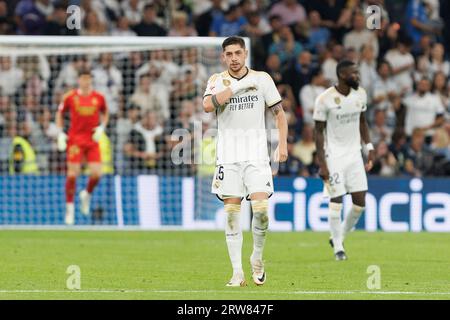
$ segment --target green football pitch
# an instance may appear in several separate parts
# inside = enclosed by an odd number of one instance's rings
[[[308,232],[298,233],[268,233],[265,254],[267,281],[264,286],[258,287],[251,282],[249,259],[252,247],[251,233],[244,233],[243,263],[248,286],[239,288],[228,288],[224,285],[232,275],[223,232],[185,232],[177,231],[155,232],[133,231],[30,231],[0,230],[0,299],[182,299],[354,299],[450,299],[450,233],[377,233],[353,232],[346,240],[345,245],[349,260],[340,262],[334,261],[332,251],[327,242],[329,234]],[[66,283],[77,275],[67,273],[69,266],[79,266],[81,289],[69,290]]]

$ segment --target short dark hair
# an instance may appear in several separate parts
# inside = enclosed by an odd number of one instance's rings
[[[235,44],[239,45],[243,48],[245,49],[245,42],[243,39],[243,38],[236,36],[232,36],[227,38],[223,41],[222,46],[223,51],[225,51],[225,48],[230,45],[235,45]]]
[[[340,78],[340,74],[342,70],[351,66],[354,66],[355,64],[355,63],[349,60],[342,60],[337,64],[336,71],[337,77]]]
[[[84,75],[87,75],[92,76],[92,73],[90,68],[83,68],[78,72],[78,76],[80,77]]]

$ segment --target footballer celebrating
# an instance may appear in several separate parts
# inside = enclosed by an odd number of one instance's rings
[[[203,103],[205,112],[215,112],[217,117],[218,134],[216,148],[216,169],[212,184],[212,193],[216,194],[223,201],[226,215],[225,231],[227,247],[233,270],[233,276],[226,286],[237,287],[246,285],[242,264],[241,254],[243,239],[240,221],[241,202],[244,197],[251,202],[253,216],[252,220],[253,250],[250,259],[253,282],[258,285],[264,284],[266,279],[263,260],[263,252],[268,224],[268,198],[273,192],[272,174],[267,146],[267,136],[265,124],[265,112],[268,107],[275,117],[279,135],[279,144],[275,151],[275,162],[284,162],[287,158],[287,122],[281,102],[281,97],[272,79],[267,73],[251,70],[244,64],[248,55],[243,38],[232,36],[222,42],[222,58],[228,69],[221,73],[212,75],[208,81]]]
[[[365,90],[359,86],[359,75],[357,67],[353,62],[345,60],[338,63],[336,69],[338,84],[329,88],[316,98],[313,116],[315,123],[315,136],[317,152],[320,164],[320,175],[324,182],[324,193],[329,196],[329,221],[331,237],[329,244],[333,247],[336,260],[346,260],[347,258],[343,245],[345,235],[353,229],[365,208],[365,197],[368,186],[366,172],[372,169],[374,158],[374,148],[370,140],[368,127],[365,114],[367,107],[367,96]],[[347,193],[351,194],[353,206],[341,225],[341,213],[343,197]],[[368,163],[364,165],[361,149],[361,138],[368,153]]]
[[[92,89],[92,76],[90,70],[84,69],[79,73],[78,84],[78,89],[69,91],[64,97],[58,109],[56,117],[56,124],[59,130],[57,141],[59,151],[63,151],[67,150],[67,174],[65,190],[66,190],[66,208],[65,223],[68,225],[74,225],[74,197],[76,189],[76,179],[79,175],[81,170],[81,163],[86,160],[90,174],[86,189],[80,192],[81,212],[85,215],[89,215],[91,194],[101,178],[102,166],[100,152],[99,141],[106,127],[108,120],[108,112],[104,96]],[[70,117],[70,127],[68,132],[68,136],[63,132],[64,124],[64,113],[69,111]]]

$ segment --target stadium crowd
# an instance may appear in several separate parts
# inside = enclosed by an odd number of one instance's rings
[[[361,83],[368,93],[368,114],[372,140],[376,148],[377,160],[371,174],[388,177],[401,176],[450,176],[450,39],[450,10],[448,1],[430,0],[360,0],[283,0],[279,1],[259,0],[226,1],[216,0],[167,1],[159,0],[58,0],[0,0],[0,34],[17,35],[148,36],[228,36],[237,34],[251,38],[252,68],[266,71],[272,76],[281,94],[289,125],[288,161],[280,166],[279,175],[317,176],[318,168],[315,152],[312,114],[315,98],[337,80],[335,69],[338,61],[345,58],[359,63]],[[123,174],[153,173],[181,175],[212,175],[214,165],[174,164],[170,155],[179,142],[171,140],[171,132],[179,127],[192,131],[200,121],[203,132],[215,125],[214,117],[202,111],[202,96],[209,75],[222,69],[217,63],[216,52],[187,47],[174,50],[152,50],[147,52],[103,53],[98,55],[48,56],[0,56],[0,173],[62,173],[65,169],[65,154],[56,151],[56,129],[54,115],[64,93],[77,85],[77,71],[87,66],[93,68],[94,88],[105,95],[112,116],[102,148],[102,155],[112,163],[105,167],[105,173],[117,172]],[[82,28],[71,30],[66,27],[67,7],[74,4],[81,6]],[[383,8],[380,29],[367,29],[368,5],[379,5]],[[213,141],[206,139],[196,144],[190,157],[206,149]],[[25,170],[27,161],[36,161],[36,166]],[[267,126],[274,129],[272,118],[268,113]]]

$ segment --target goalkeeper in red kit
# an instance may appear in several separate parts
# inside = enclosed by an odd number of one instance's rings
[[[68,225],[74,225],[74,199],[76,188],[76,178],[80,175],[82,161],[86,161],[89,169],[90,174],[87,186],[79,195],[81,204],[81,212],[85,215],[89,215],[91,195],[94,189],[100,180],[102,169],[99,141],[106,127],[108,120],[108,112],[104,96],[92,89],[92,76],[90,70],[86,69],[81,71],[78,78],[78,88],[70,91],[64,96],[63,100],[58,109],[56,117],[56,124],[59,130],[58,138],[58,151],[66,151],[67,159],[66,198],[66,208],[65,223]],[[64,119],[63,114],[67,112],[70,114],[70,127],[67,136],[64,132]]]

